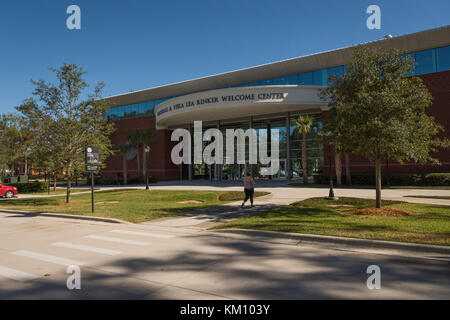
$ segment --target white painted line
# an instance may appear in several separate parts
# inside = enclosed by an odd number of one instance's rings
[[[159,234],[153,233],[139,232],[123,230],[113,230],[109,232],[117,233],[133,235],[150,237],[157,238],[172,238],[175,236],[169,235]]]
[[[23,250],[19,250],[21,251],[16,251],[11,253],[13,254],[26,257],[44,261],[57,264],[68,266],[71,265],[75,265],[79,266],[87,264],[84,262],[76,261],[49,255],[44,254],[40,253]]]
[[[16,270],[6,267],[0,266],[0,275],[17,281],[23,282],[33,280],[38,278],[40,277],[30,274]]]
[[[78,250],[96,253],[108,255],[112,255],[110,256],[121,254],[122,252],[120,251],[101,248],[94,247],[90,246],[80,245],[71,243],[61,242],[56,242],[58,243],[53,243],[52,245],[60,247]]]
[[[86,236],[86,238],[94,239],[120,243],[129,244],[140,246],[145,246],[150,244],[152,243],[147,242],[131,240],[127,239],[118,238],[102,236],[92,235],[88,235],[90,236]]]

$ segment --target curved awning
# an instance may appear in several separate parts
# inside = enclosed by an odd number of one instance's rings
[[[166,101],[155,108],[156,122],[157,129],[163,129],[187,124],[197,120],[208,121],[213,121],[264,115],[283,112],[309,110],[313,109],[322,110],[328,109],[328,104],[320,99],[319,94],[320,86],[305,86],[286,85],[282,86],[263,86],[232,88],[208,91],[183,96],[171,99]]]

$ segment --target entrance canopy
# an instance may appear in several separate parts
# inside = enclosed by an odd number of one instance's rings
[[[322,86],[306,86],[284,85],[282,86],[262,86],[231,88],[208,91],[187,95],[171,99],[162,103],[155,108],[156,122],[157,129],[175,128],[195,121],[214,121],[231,119],[254,116],[261,116],[293,111],[304,111],[306,112],[324,110],[328,110],[328,104],[320,99],[319,94],[319,90]]]

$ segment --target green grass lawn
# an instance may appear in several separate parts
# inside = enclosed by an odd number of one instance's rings
[[[73,195],[71,204],[65,204],[64,197],[56,197],[34,198],[0,201],[0,209],[19,210],[37,212],[60,213],[115,218],[136,223],[183,213],[189,211],[227,203],[231,201],[242,200],[245,192],[196,191],[132,190],[110,190],[95,193],[95,213],[91,214],[91,195],[87,194]],[[268,193],[254,193],[257,197]]]
[[[424,189],[445,190],[450,190],[450,186],[392,186],[391,185],[389,189],[387,189],[383,186],[382,188],[386,190],[393,189]],[[297,182],[293,182],[288,184],[290,186],[298,187],[315,188],[323,188],[328,189],[329,185],[316,184],[312,184],[304,185],[303,183]],[[359,185],[355,185],[349,186],[345,185],[337,186],[334,183],[333,187],[337,189],[341,188],[346,189],[374,189],[375,191],[375,186]]]
[[[217,228],[235,228],[265,230],[311,234],[395,241],[443,245],[450,246],[450,206],[403,203],[395,201],[383,201],[383,205],[413,211],[413,216],[400,217],[357,215],[352,215],[347,213],[358,208],[375,207],[375,200],[342,197],[335,201],[326,200],[322,198],[314,198],[305,200],[264,213],[239,219],[216,227]]]
[[[404,197],[408,197],[417,198],[422,198],[437,199],[450,200],[450,196],[434,196],[418,195],[411,195],[407,196]]]

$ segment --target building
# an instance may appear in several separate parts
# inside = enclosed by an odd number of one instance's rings
[[[338,49],[216,75],[162,86],[107,98],[115,105],[107,113],[108,118],[116,123],[117,130],[112,137],[113,144],[125,143],[129,134],[137,130],[151,128],[157,130],[157,135],[150,145],[149,174],[161,180],[196,179],[209,179],[213,180],[234,179],[250,167],[246,165],[186,165],[176,166],[171,161],[171,150],[175,143],[171,141],[171,131],[177,128],[192,129],[193,120],[203,120],[203,130],[210,128],[226,129],[231,128],[253,128],[270,133],[273,128],[280,129],[280,172],[269,178],[286,179],[297,178],[301,169],[301,143],[290,125],[290,119],[301,114],[312,114],[319,127],[329,108],[317,95],[320,88],[327,85],[327,76],[331,74],[340,76],[351,59],[351,47]],[[422,78],[434,97],[434,102],[427,112],[445,127],[445,136],[450,137],[450,25],[439,28],[396,37],[386,37],[380,40],[364,44],[365,46],[403,49],[414,58],[417,64],[413,74]],[[436,155],[442,161],[442,166],[389,163],[389,173],[450,172],[450,150],[445,150]],[[308,139],[308,167],[314,172],[328,173],[328,149],[312,134]],[[107,160],[107,166],[102,172],[103,178],[115,178],[123,174],[122,155],[116,155]],[[351,157],[351,173],[374,173],[374,168],[366,159]],[[136,150],[127,154],[127,171],[129,177],[137,177]],[[251,168],[257,177],[260,173],[258,164]]]

